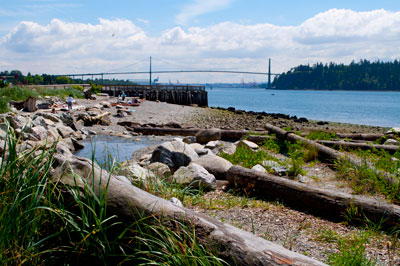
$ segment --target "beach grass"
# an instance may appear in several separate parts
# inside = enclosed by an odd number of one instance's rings
[[[50,173],[55,151],[55,145],[45,149],[39,147],[32,150],[21,150],[21,142],[9,128],[5,150],[1,155],[0,174],[0,262],[5,265],[89,265],[114,265],[126,263],[138,265],[227,265],[216,256],[217,252],[210,246],[198,242],[194,228],[189,224],[178,221],[171,221],[159,216],[152,216],[136,212],[133,222],[128,223],[116,216],[108,213],[107,204],[107,194],[108,184],[102,184],[102,190],[96,194],[92,185],[85,183],[84,187],[64,185],[52,179]]]

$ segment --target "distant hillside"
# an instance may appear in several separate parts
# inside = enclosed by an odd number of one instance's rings
[[[275,79],[272,85],[277,89],[305,89],[338,90],[393,90],[400,91],[400,63],[396,60],[392,62],[371,62],[367,60],[363,60],[357,63],[353,62],[349,65],[331,63],[327,64],[318,63],[312,66],[306,65],[300,65],[281,75]]]

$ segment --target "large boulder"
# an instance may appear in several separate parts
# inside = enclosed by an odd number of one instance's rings
[[[100,120],[100,124],[104,126],[110,126],[111,124],[111,120],[110,115],[105,115],[103,116],[102,116]]]
[[[156,182],[158,183],[159,182],[154,173],[149,170],[142,167],[139,164],[135,163],[122,168],[120,172],[120,174],[127,177],[133,184],[137,184],[146,185]]]
[[[38,117],[42,117],[46,119],[50,120],[55,123],[60,123],[61,121],[57,115],[49,113],[42,112],[38,112],[33,116],[33,120],[34,120]]]
[[[75,117],[68,112],[63,112],[60,117],[63,123],[68,126],[74,130],[76,130],[78,129],[76,125],[76,121]]]
[[[221,138],[221,133],[220,129],[207,129],[203,130],[198,131],[195,136],[196,138],[196,142],[203,144],[205,144],[211,141],[220,140]]]
[[[67,126],[62,125],[58,125],[57,128],[57,129],[59,133],[63,138],[67,138],[71,136],[73,134],[74,130],[71,128]]]
[[[46,139],[48,134],[48,130],[42,126],[34,126],[33,128],[32,126],[32,130],[31,134],[35,136],[38,140],[42,140]]]
[[[223,158],[213,154],[207,154],[193,161],[193,162],[202,166],[209,172],[214,175],[217,179],[220,179],[225,180],[226,178],[226,173],[228,172],[229,168],[233,166],[232,163]]]
[[[199,188],[216,189],[216,181],[215,176],[211,174],[203,167],[195,163],[191,163],[186,167],[182,166],[176,171],[172,177],[172,181],[181,184],[190,186],[195,188]]]
[[[208,148],[212,150],[214,154],[218,154],[223,152],[231,155],[235,153],[236,149],[236,145],[234,143],[223,141],[209,141],[205,146],[205,148]]]
[[[174,140],[167,142],[163,143],[156,148],[152,153],[151,162],[160,162],[165,164],[169,166],[169,168],[173,171],[177,169],[182,166],[187,166],[190,162],[199,158],[198,154],[187,144],[182,141],[178,140]]]

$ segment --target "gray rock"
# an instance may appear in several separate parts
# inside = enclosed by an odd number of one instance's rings
[[[251,168],[251,169],[259,172],[266,173],[267,173],[267,171],[264,167],[259,164],[256,165]]]
[[[197,159],[192,162],[202,166],[210,173],[214,175],[217,179],[226,179],[226,174],[228,171],[231,166],[232,168],[232,163],[223,158],[213,154],[208,154],[203,156],[202,156],[198,159]]]
[[[306,183],[311,183],[312,181],[313,180],[307,177],[302,175],[298,175],[297,178],[298,182],[308,184]]]
[[[218,140],[222,139],[221,138],[221,131],[218,129],[204,129],[206,130],[201,130],[195,135],[196,139],[196,142],[203,144],[205,144],[211,141]]]
[[[211,151],[213,150],[207,149],[201,148],[203,149],[195,149],[196,153],[200,156],[203,156],[209,154],[215,154]]]
[[[216,189],[216,181],[215,176],[211,174],[203,167],[194,163],[190,163],[187,167],[183,166],[176,171],[172,177],[172,181],[181,184],[185,185],[189,185],[195,188],[207,188]]]
[[[244,146],[245,146],[253,150],[255,150],[259,148],[259,147],[256,143],[246,140],[241,140],[237,143],[237,147]]]
[[[14,128],[15,129],[21,129],[25,127],[29,122],[29,120],[22,116],[12,114],[8,114],[7,113],[6,118],[10,124],[10,126]]]
[[[59,142],[61,143],[65,146],[72,152],[76,151],[75,150],[75,147],[71,138],[67,138],[63,139]]]
[[[124,167],[121,169],[120,174],[127,177],[133,184],[137,184],[146,185],[156,182],[159,183],[159,181],[156,177],[154,173],[142,167],[139,164],[135,163]]]
[[[41,112],[37,112],[33,117],[33,119],[36,119],[38,117],[42,117],[46,119],[50,120],[55,123],[60,123],[61,121],[58,115],[49,113]]]
[[[210,149],[214,149],[218,147],[218,145],[223,145],[218,141],[210,141],[203,147]]]
[[[0,138],[1,140],[5,140],[7,135],[8,127],[5,123],[0,123]]]
[[[278,163],[274,161],[269,160],[267,161],[263,161],[262,164],[264,167],[270,170],[271,170],[272,173],[276,175],[283,176],[287,174],[289,170],[287,167],[283,166],[282,166]]]
[[[105,101],[101,101],[99,104],[104,108],[111,108],[112,106],[110,102]]]
[[[393,128],[386,132],[386,134],[400,133],[400,127],[397,127]]]
[[[71,140],[75,150],[78,151],[76,150],[80,150],[84,148],[84,145],[80,143],[77,139],[73,138],[71,138]]]
[[[400,142],[396,140],[392,139],[387,139],[389,140],[385,141],[384,145],[400,145]]]
[[[155,162],[150,164],[147,166],[147,169],[153,172],[156,176],[160,178],[164,178],[171,175],[171,172],[168,166],[165,164],[159,162]]]
[[[189,145],[192,149],[196,150],[197,149],[204,149],[204,146],[198,143],[190,143]]]
[[[174,197],[170,198],[169,201],[173,203],[175,205],[180,207],[184,207],[181,201],[178,199]]]
[[[214,154],[218,154],[223,152],[229,154],[234,154],[236,150],[236,146],[234,143],[223,141],[212,141],[208,143],[207,143],[205,147],[208,148],[212,149],[212,150]]]
[[[111,120],[109,115],[105,115],[103,116],[102,116],[100,120],[100,124],[104,126],[110,126],[111,124]]]
[[[67,126],[61,125],[59,125],[55,128],[57,128],[58,132],[63,138],[67,138],[71,136],[73,134],[74,130],[71,128]]]
[[[182,166],[187,166],[190,162],[199,158],[196,152],[187,144],[182,141],[173,140],[173,141],[165,142],[158,146],[152,153],[151,162],[160,162],[165,164],[169,166],[172,171],[177,169]]]
[[[76,121],[75,117],[68,112],[63,112],[60,117],[60,118],[65,125],[73,129],[73,130],[77,130]]]
[[[35,136],[35,137],[39,139],[37,140],[42,140],[46,139],[48,134],[48,130],[42,126],[35,126],[33,127],[32,128],[32,132],[31,134]]]
[[[187,136],[189,137],[185,137],[183,140],[183,142],[187,143],[188,144],[195,144],[196,142],[196,138],[193,136]]]

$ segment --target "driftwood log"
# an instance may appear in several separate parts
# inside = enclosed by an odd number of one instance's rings
[[[354,140],[361,140],[370,141],[374,141],[380,138],[384,137],[384,135],[382,134],[361,133],[360,134],[356,133],[355,133],[336,133],[336,135],[340,138],[346,138]]]
[[[392,154],[400,150],[400,147],[395,145],[381,145],[365,143],[359,143],[340,141],[317,140],[317,142],[326,146],[333,147],[344,147],[354,149],[361,149],[365,150],[374,149],[379,149],[384,150]]]
[[[347,208],[351,206],[357,207],[358,210],[370,220],[378,223],[382,221],[382,225],[387,229],[391,229],[395,226],[400,224],[400,206],[384,203],[371,199],[366,199],[358,196],[311,187],[308,185],[273,175],[252,170],[238,166],[232,166],[227,173],[227,178],[230,183],[239,188],[245,189],[247,193],[265,199],[278,199],[291,206],[297,209],[305,211],[336,221],[342,220]]]
[[[182,128],[160,127],[143,127],[133,123],[129,123],[124,122],[118,124],[124,126],[128,129],[134,132],[140,133],[146,135],[165,135],[186,136],[195,136],[199,131],[204,130],[199,128]],[[222,139],[237,140],[251,133],[251,131],[245,130],[226,130],[220,129]],[[267,134],[267,131],[260,131],[259,134]]]
[[[250,233],[218,221],[212,218],[178,206],[168,201],[155,196],[144,191],[132,185],[125,177],[111,175],[101,169],[95,164],[92,169],[92,163],[89,159],[73,156],[66,157],[58,154],[55,158],[55,168],[52,172],[53,178],[59,180],[65,184],[74,185],[75,183],[82,187],[86,183],[94,188],[95,193],[99,194],[99,190],[108,182],[107,203],[107,210],[109,214],[115,214],[127,221],[134,221],[135,213],[139,212],[159,216],[173,220],[177,220],[192,224],[195,228],[196,237],[203,243],[208,243],[218,248],[219,256],[231,265],[296,265],[313,266],[326,264],[286,249],[278,245],[256,236]],[[76,181],[76,175],[83,179]]]
[[[345,160],[358,167],[364,167],[365,162],[359,158],[355,156],[350,156],[344,153],[340,152],[311,140],[306,139],[291,132],[288,132],[278,127],[268,124],[263,127],[271,133],[276,135],[278,138],[287,140],[291,142],[295,142],[299,141],[305,145],[309,145],[315,148],[318,152],[318,157],[322,160],[327,160],[333,162]],[[372,169],[377,176],[384,179],[387,182],[392,185],[398,184],[399,180],[388,173],[374,168],[374,167],[367,162],[367,166]]]

